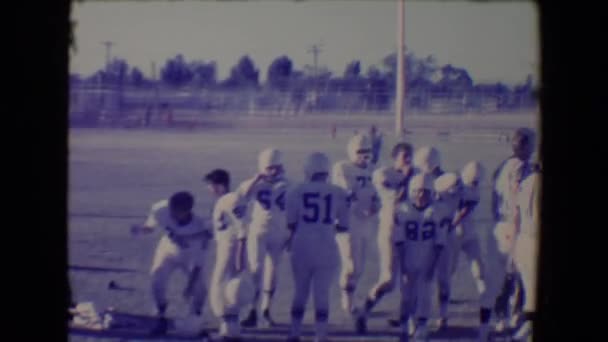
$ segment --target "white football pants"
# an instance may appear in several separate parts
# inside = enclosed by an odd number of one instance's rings
[[[369,244],[372,243],[377,221],[375,217],[361,218],[363,217],[351,213],[349,222],[350,228],[353,263],[354,269],[353,273],[349,276],[346,266],[349,263],[345,260],[342,260],[340,280],[339,284],[342,290],[342,307],[347,312],[352,312],[353,308],[353,298],[358,283],[363,273]]]
[[[291,336],[299,336],[299,330],[304,314],[308,297],[312,288],[314,306],[315,310],[316,333],[318,340],[326,337],[327,324],[329,317],[329,296],[330,288],[335,278],[335,273],[338,263],[338,247],[334,238],[330,236],[330,241],[326,241],[318,236],[310,236],[300,235],[296,232],[292,243],[291,254],[291,261],[295,290],[291,309],[292,327]]]
[[[288,237],[288,232],[286,226],[280,227],[272,227],[265,229],[251,225],[247,240],[247,254],[250,271],[253,276],[253,280],[256,288],[253,305],[253,308],[257,307],[261,286],[264,296],[264,300],[262,304],[262,310],[269,309],[271,299],[276,289],[277,283],[277,274],[286,241]]]
[[[194,267],[198,267],[200,271],[197,279],[193,286],[191,309],[192,313],[201,311],[206,298],[207,290],[205,285],[204,272],[205,251],[197,244],[187,248],[182,248],[170,240],[168,236],[163,236],[158,243],[154,256],[152,266],[150,272],[152,279],[152,293],[157,306],[167,307],[167,299],[166,295],[168,284],[172,275],[175,270],[179,269],[188,274]]]
[[[221,320],[219,335],[222,336],[237,337],[240,333],[240,326],[238,320],[240,308],[230,308],[225,305],[225,289],[224,285],[231,279],[236,276],[235,263],[237,247],[237,240],[230,237],[216,239],[216,257],[215,264],[210,284],[210,302],[212,310],[215,316]]]
[[[538,252],[538,240],[534,237],[524,234],[520,234],[516,241],[514,258],[518,271],[520,272],[524,288],[525,298],[524,307],[524,311],[530,312],[534,312],[536,308],[536,292]]]
[[[503,221],[497,222],[493,230],[487,238],[487,256],[484,267],[486,271],[484,275],[486,286],[485,292],[481,296],[481,306],[487,308],[493,308],[497,298],[500,294],[504,284],[508,272],[511,271],[512,258],[511,254],[514,246],[514,235],[515,225],[510,222]]]

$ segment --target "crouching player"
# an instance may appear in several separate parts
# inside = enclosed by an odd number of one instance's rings
[[[236,277],[244,270],[246,261],[245,256],[245,243],[246,233],[243,220],[246,210],[244,199],[235,192],[229,192],[229,180],[228,173],[222,170],[216,171],[206,176],[209,188],[213,195],[219,198],[215,205],[212,217],[216,244],[216,251],[215,266],[212,274],[210,286],[210,302],[213,313],[220,319],[219,335],[226,341],[240,341],[239,311],[242,308],[238,305],[228,305],[224,291],[227,284]]]
[[[152,291],[159,319],[157,326],[153,329],[152,334],[165,334],[169,325],[165,317],[167,302],[166,291],[171,276],[175,270],[180,269],[187,273],[191,280],[185,293],[193,296],[190,309],[191,315],[200,317],[206,294],[206,290],[202,274],[205,259],[204,255],[211,233],[204,225],[203,219],[193,213],[194,198],[189,192],[179,192],[172,195],[169,200],[163,200],[153,205],[146,221],[143,225],[133,225],[130,231],[135,235],[152,233],[156,229],[161,227],[165,230],[165,234],[160,240],[156,249],[151,270],[152,280]]]
[[[291,329],[288,341],[299,341],[301,326],[309,293],[312,287],[315,310],[315,342],[326,341],[329,312],[329,291],[338,266],[339,254],[341,254],[347,276],[353,273],[352,253],[350,242],[348,205],[346,191],[328,183],[329,161],[325,155],[317,152],[308,157],[304,169],[306,181],[297,186],[287,194],[287,215],[288,225],[291,235],[288,241],[291,251],[291,262],[294,279],[295,291],[291,309]]]
[[[402,311],[401,324],[403,331],[401,335],[401,342],[409,341],[407,322],[411,318],[416,318],[414,341],[426,341],[428,332],[427,324],[431,305],[431,286],[439,258],[442,254],[446,239],[446,230],[439,227],[440,223],[436,208],[432,202],[433,184],[432,177],[427,174],[417,174],[410,180],[408,200],[399,206],[395,214],[395,238],[402,257],[400,261],[402,274]]]

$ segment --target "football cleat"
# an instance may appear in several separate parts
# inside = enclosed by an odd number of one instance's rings
[[[272,327],[276,326],[276,324],[270,315],[270,313],[268,309],[264,309],[266,310],[263,310],[262,317],[266,327]]]
[[[249,314],[247,318],[242,321],[240,323],[242,327],[256,327],[257,325],[257,315],[256,310],[252,309]]]

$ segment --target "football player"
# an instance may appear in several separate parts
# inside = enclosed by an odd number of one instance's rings
[[[375,219],[378,208],[378,199],[372,182],[371,147],[370,139],[365,135],[357,134],[350,139],[347,148],[349,160],[340,161],[335,164],[332,171],[332,183],[342,188],[347,192],[350,205],[350,217],[354,264],[354,273],[348,277],[345,266],[340,278],[340,286],[342,290],[341,302],[343,310],[349,314],[354,314],[353,299],[357,284],[363,272],[367,246],[373,238]]]
[[[401,337],[402,342],[410,340],[406,322],[415,317],[415,324],[414,341],[426,341],[428,337],[427,324],[430,312],[431,298],[431,286],[436,269],[446,241],[446,230],[440,228],[440,220],[441,216],[437,215],[437,209],[433,203],[433,180],[429,174],[418,174],[413,176],[409,184],[408,201],[401,203],[395,214],[395,240],[398,244],[401,257],[400,263],[402,274],[402,312],[401,323],[403,330]]]
[[[540,221],[539,211],[540,207],[540,176],[538,170],[535,170],[522,181],[516,200],[515,223],[517,236],[515,241],[514,254],[514,261],[521,276],[523,283],[525,297],[523,309],[524,313],[521,324],[514,335],[514,339],[518,341],[524,341],[532,332],[532,323],[534,319],[536,299],[536,291],[538,252],[538,232]]]
[[[268,148],[261,152],[258,159],[258,174],[254,177],[243,182],[239,187],[237,191],[250,202],[253,201],[253,210],[247,240],[247,246],[249,266],[253,276],[256,289],[252,307],[247,318],[240,323],[246,327],[252,327],[257,325],[257,307],[260,295],[260,284],[263,290],[261,304],[262,316],[268,326],[273,326],[274,323],[270,315],[270,304],[276,289],[277,277],[277,271],[288,235],[286,228],[285,205],[285,196],[289,182],[285,177],[282,157],[282,153],[278,149]]]
[[[502,288],[507,280],[507,274],[512,262],[511,254],[514,246],[515,224],[514,208],[516,207],[516,196],[520,182],[532,169],[532,165],[528,162],[535,148],[535,133],[529,128],[520,128],[515,131],[511,140],[513,153],[510,157],[503,161],[495,171],[493,177],[492,208],[494,219],[494,228],[487,240],[487,253],[485,265],[488,271],[485,277],[486,285],[486,290],[481,299],[482,311],[482,325],[480,331],[480,335],[483,340],[489,333],[488,327],[492,312],[490,308],[496,304],[499,308],[508,306],[504,303],[496,303]],[[497,326],[502,328],[505,320],[509,319],[510,310],[507,308],[500,311],[505,311],[504,317],[499,317]],[[509,296],[500,296],[504,298]]]
[[[185,292],[190,292],[193,296],[189,314],[201,317],[206,294],[206,290],[201,270],[203,269],[208,241],[212,235],[202,218],[193,213],[194,198],[189,192],[177,192],[168,199],[157,202],[152,207],[147,219],[144,224],[131,226],[131,231],[133,235],[149,234],[160,228],[164,230],[164,234],[159,241],[155,252],[151,269],[152,283],[152,291],[159,320],[152,332],[154,334],[165,334],[169,325],[165,315],[168,304],[166,294],[168,283],[175,270],[180,269],[189,275],[196,269],[198,274],[194,279],[195,283],[191,282]]]
[[[409,143],[398,143],[393,147],[392,154],[394,162],[393,166],[384,167],[374,171],[372,180],[379,197],[381,208],[379,212],[379,225],[377,236],[380,270],[379,279],[369,292],[363,308],[359,313],[364,316],[368,314],[384,295],[392,291],[399,272],[399,258],[396,253],[394,242],[394,217],[395,209],[398,203],[407,199],[407,185],[415,172],[412,162],[413,148]],[[357,327],[358,333],[366,333],[365,319],[358,319]]]
[[[349,277],[353,272],[353,263],[349,227],[348,196],[343,189],[328,183],[329,169],[329,159],[322,153],[317,152],[309,155],[304,168],[306,180],[288,193],[287,211],[288,227],[291,234],[288,244],[291,251],[291,260],[295,289],[291,310],[291,328],[288,341],[299,341],[301,325],[305,311],[305,306],[312,287],[315,310],[315,342],[326,341],[329,312],[329,292],[338,264],[339,256],[342,260],[343,272]]]
[[[217,200],[213,212],[213,224],[216,247],[216,253],[215,264],[211,278],[210,287],[210,303],[213,312],[220,320],[219,334],[224,341],[240,341],[240,331],[238,319],[240,307],[227,305],[225,301],[224,290],[227,283],[238,276],[246,267],[246,231],[243,220],[246,213],[246,202],[237,192],[230,192],[229,173],[223,170],[216,170],[205,177],[208,183],[209,190]]]

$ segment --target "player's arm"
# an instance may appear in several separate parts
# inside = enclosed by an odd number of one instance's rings
[[[258,174],[253,178],[247,180],[240,184],[236,192],[246,200],[248,201],[251,199],[254,192],[258,184],[260,184],[264,178],[264,175],[260,173],[261,174]]]
[[[136,235],[149,234],[155,231],[155,229],[159,227],[159,217],[160,211],[164,205],[162,201],[153,205],[150,210],[146,220],[143,224],[135,224],[131,226],[131,231],[132,235]]]
[[[289,234],[284,246],[284,249],[289,250],[291,247],[291,242],[294,234],[297,228],[297,224],[299,219],[300,197],[298,189],[291,189],[286,192],[286,211],[287,227]]]
[[[452,222],[452,227],[455,227],[459,225],[465,218],[471,214],[479,202],[475,200],[466,200],[466,198],[463,202],[463,207],[457,211],[454,218]]]
[[[234,206],[232,212],[232,217],[233,223],[236,228],[237,234],[236,239],[237,237],[236,266],[236,271],[239,272],[245,269],[246,261],[246,239],[247,235],[246,226],[244,221],[246,210],[244,200],[240,200],[242,201],[237,201]]]
[[[332,183],[337,186],[345,190],[347,194],[347,198],[350,204],[351,203],[356,200],[355,194],[354,190],[355,190],[355,181],[348,178],[344,171],[345,165],[339,162],[335,164],[332,170]]]
[[[436,229],[434,238],[433,242],[433,254],[432,252],[430,267],[427,274],[427,279],[432,279],[438,263],[441,254],[445,252],[444,248],[447,242],[447,236],[448,232],[444,229]]]
[[[336,201],[336,211],[337,217],[335,226],[336,232],[336,239],[340,255],[342,259],[346,264],[346,269],[354,272],[354,265],[352,249],[351,236],[349,229],[348,199],[346,193],[343,191],[339,191],[334,194]]]

